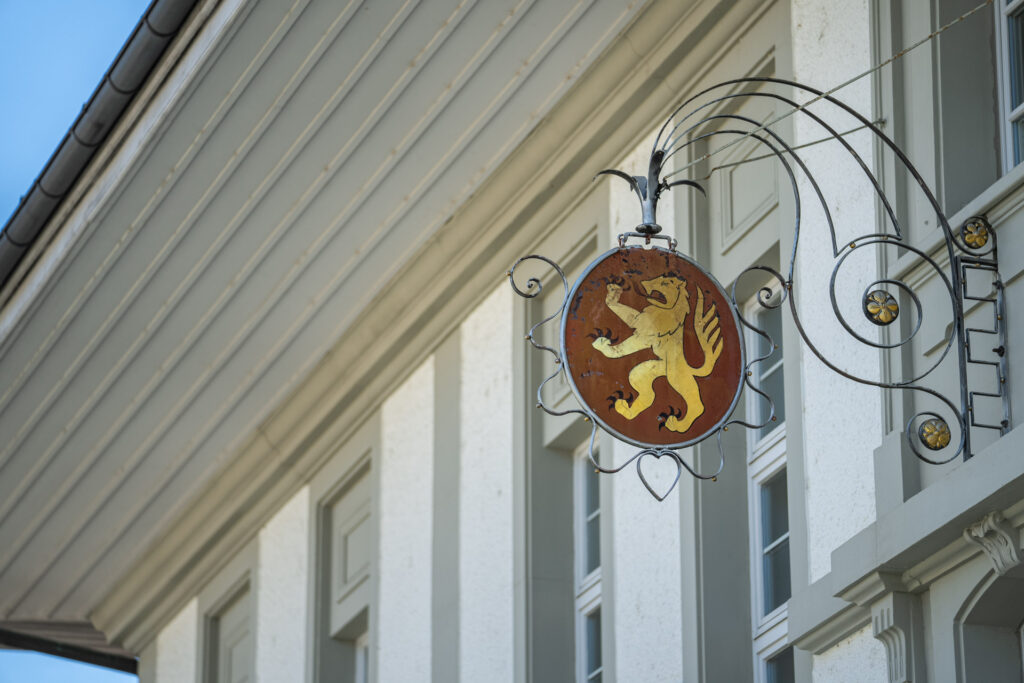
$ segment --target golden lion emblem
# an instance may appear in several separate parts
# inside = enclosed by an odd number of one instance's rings
[[[705,410],[696,379],[710,375],[723,349],[715,303],[705,310],[702,290],[696,288],[697,303],[693,318],[693,327],[704,356],[704,363],[695,369],[686,361],[684,350],[684,327],[690,308],[686,281],[672,272],[640,283],[646,292],[649,305],[638,311],[620,302],[622,284],[607,283],[606,306],[635,332],[629,337],[616,345],[606,336],[597,337],[591,345],[608,358],[618,358],[650,348],[658,359],[640,362],[629,372],[628,381],[638,395],[631,400],[620,393],[609,397],[615,410],[630,421],[652,405],[655,399],[654,380],[664,375],[670,385],[686,402],[685,414],[673,411],[661,417],[663,427],[675,432],[684,433]]]

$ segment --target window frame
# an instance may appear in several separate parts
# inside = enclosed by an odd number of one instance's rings
[[[1003,175],[1007,174],[1024,160],[1015,161],[1013,130],[1015,121],[1024,121],[1024,101],[1015,108],[1012,107],[1011,68],[1011,51],[1008,19],[1015,14],[1024,14],[1024,0],[997,0],[993,13],[996,24],[995,30],[997,45],[998,94],[1001,165]],[[1024,43],[1020,47],[1024,52]]]
[[[586,573],[587,537],[587,524],[592,514],[597,516],[599,529],[598,540],[601,536],[600,529],[602,518],[602,501],[600,497],[600,479],[595,482],[598,487],[598,505],[595,513],[588,514],[586,508],[586,485],[588,469],[593,468],[588,456],[589,448],[589,439],[573,450],[573,481],[574,581],[575,662],[576,680],[582,683],[588,683],[595,672],[602,677],[604,668],[603,649],[601,665],[594,673],[586,671],[587,654],[587,620],[596,611],[602,608],[602,562],[599,539],[599,563],[594,570]],[[600,625],[603,634],[604,615],[602,610]],[[595,458],[597,455],[597,447],[595,443]]]
[[[197,649],[196,668],[196,680],[205,683],[216,682],[219,678],[219,665],[218,658],[220,641],[219,620],[238,599],[247,599],[246,614],[251,642],[248,665],[255,676],[256,650],[256,629],[258,541],[254,538],[229,560],[202,589],[197,596],[200,621],[197,635],[199,640]]]
[[[587,653],[587,620],[596,612],[600,612],[598,619],[599,628],[597,641],[600,649],[603,637],[604,623],[602,607],[599,596],[596,603],[589,605],[586,612],[581,613],[580,623],[577,652],[577,680],[583,683],[589,683],[595,679],[601,681],[604,677],[604,669],[603,648],[601,653],[600,664],[596,670],[590,672],[586,671]]]
[[[573,454],[574,472],[573,508],[574,512],[574,550],[576,559],[574,563],[575,591],[574,599],[578,600],[601,581],[600,541],[598,566],[590,572],[586,572],[587,542],[587,524],[592,516],[596,515],[600,527],[601,513],[600,487],[598,479],[598,504],[596,512],[587,514],[586,505],[586,487],[588,468],[593,468],[588,456],[589,442],[577,446]],[[599,449],[595,443],[595,458]]]
[[[763,608],[765,602],[762,534],[761,493],[763,485],[787,468],[786,424],[783,420],[761,437],[756,429],[747,430],[747,481],[749,544],[749,576],[750,580],[752,643],[754,679],[757,683],[767,683],[767,664],[770,659],[782,653],[788,646],[788,600],[766,614]],[[767,310],[761,306],[755,293],[742,306],[743,317],[756,325],[756,317]],[[745,408],[747,417],[757,416],[762,398],[753,391],[747,391]],[[778,346],[779,358],[770,364],[771,372],[785,372],[781,340],[773,340]],[[760,337],[751,331],[746,337],[748,355],[754,352]],[[784,536],[790,538],[791,529]]]
[[[786,618],[788,601],[766,613],[764,609],[765,601],[763,560],[764,550],[761,542],[763,529],[763,522],[760,503],[762,487],[773,478],[783,472],[787,466],[784,427],[774,431],[765,441],[770,440],[770,444],[754,454],[748,454],[748,492],[751,539],[752,609],[754,637],[759,638],[781,621]],[[788,530],[784,538],[789,538]]]
[[[376,610],[378,571],[375,558],[366,570],[367,576],[350,586],[343,599],[346,604],[345,615],[337,615],[333,595],[336,587],[331,565],[336,559],[333,546],[335,538],[332,517],[336,505],[365,480],[369,496],[370,558],[378,557],[380,509],[379,498],[380,412],[374,411],[334,449],[333,453],[312,478],[310,485],[309,513],[313,528],[308,538],[311,568],[307,575],[308,615],[307,629],[312,636],[307,652],[307,663],[310,680],[317,682],[337,680],[340,672],[344,680],[354,680],[356,673],[356,641],[365,637],[368,647],[368,671],[371,681],[377,668],[374,648],[376,641]],[[353,513],[364,511],[361,506],[354,506]]]
[[[779,438],[785,438],[785,420],[780,420],[762,436],[757,429],[747,430],[747,439],[748,467],[757,455],[771,448]],[[777,347],[778,357],[766,359],[764,367],[754,368],[758,373],[765,372],[770,375],[776,372],[784,373],[784,356],[782,350],[781,340],[773,340]],[[745,301],[742,307],[743,318],[755,324],[755,318],[767,310],[759,302],[758,293]],[[748,419],[756,420],[764,398],[750,390],[745,392],[745,409]],[[762,338],[753,331],[745,332],[748,364],[757,352],[756,346]],[[769,302],[777,300],[781,295],[777,290]],[[779,412],[776,406],[775,414]]]
[[[371,680],[370,673],[370,656],[369,633],[367,629],[353,641],[355,665],[354,678],[356,683],[367,683]]]

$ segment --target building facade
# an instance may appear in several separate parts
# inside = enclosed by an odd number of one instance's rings
[[[973,428],[972,456],[933,466],[916,459],[903,427],[917,413],[942,409],[927,396],[860,385],[828,369],[802,339],[787,306],[762,307],[757,292],[776,283],[745,271],[758,263],[786,272],[801,212],[793,302],[817,349],[848,372],[900,382],[938,364],[927,385],[958,400],[957,370],[943,360],[953,321],[943,293],[944,244],[938,218],[895,155],[848,115],[811,105],[844,138],[846,149],[806,115],[783,118],[769,128],[800,151],[810,174],[797,173],[795,198],[784,167],[751,137],[718,152],[735,117],[768,123],[808,97],[773,84],[732,86],[764,95],[726,101],[674,167],[704,181],[708,195],[678,190],[661,200],[660,225],[738,297],[741,314],[770,332],[782,350],[751,379],[776,400],[774,423],[724,435],[725,467],[714,483],[684,476],[664,502],[652,497],[632,471],[599,476],[586,460],[589,425],[535,410],[535,389],[552,368],[522,340],[531,326],[559,307],[563,292],[553,272],[537,270],[545,289],[532,301],[516,297],[503,274],[520,255],[540,253],[562,263],[571,282],[641,218],[634,198],[617,178],[593,176],[609,166],[642,174],[656,130],[681,100],[734,78],[781,78],[827,90],[864,72],[975,7],[973,0],[752,0],[656,2],[372,2],[199,0],[157,66],[0,291],[0,624],[3,628],[136,657],[143,683],[267,681],[606,681],[1022,681],[1024,459],[1013,413],[1004,429]],[[996,0],[922,46],[835,93],[905,149],[954,226],[984,215],[998,236],[1009,375],[988,366],[967,378],[981,392],[971,416],[999,423],[1004,404],[1024,406],[1023,151],[1024,1]],[[920,325],[908,298],[895,333],[912,337],[908,346],[885,350],[860,343],[836,321],[828,293],[835,260],[823,210],[806,198],[822,192],[840,241],[887,230],[888,210],[853,161],[851,150],[873,171],[907,242],[939,264],[934,269],[911,252],[878,244],[839,276],[842,311],[873,280],[900,280],[916,292]],[[602,435],[596,448],[602,463],[622,462],[636,449]],[[547,404],[567,408],[574,400],[564,380],[544,386]],[[747,391],[735,414],[761,423],[766,407]],[[711,441],[683,454],[705,470],[719,458]],[[992,307],[968,301],[968,327],[991,326]],[[977,357],[993,360],[989,336],[971,337]],[[669,484],[672,472],[650,471],[654,487]]]

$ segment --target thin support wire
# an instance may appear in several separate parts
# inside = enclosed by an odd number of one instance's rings
[[[993,3],[993,0],[987,0],[919,40],[865,71],[812,98],[805,103],[781,114],[748,133],[748,135],[760,132],[818,102],[826,99],[835,93],[891,64],[922,45],[932,40],[944,32]],[[671,173],[662,177],[667,180],[700,163],[742,142],[742,138],[730,142],[715,150],[704,154]],[[656,149],[663,131],[664,126],[654,144]],[[666,124],[675,116],[675,111]]]

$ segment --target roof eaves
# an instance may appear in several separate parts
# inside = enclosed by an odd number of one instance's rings
[[[64,198],[70,191],[150,74],[198,0],[153,0],[90,98],[47,163],[0,232],[0,287],[7,281]]]

